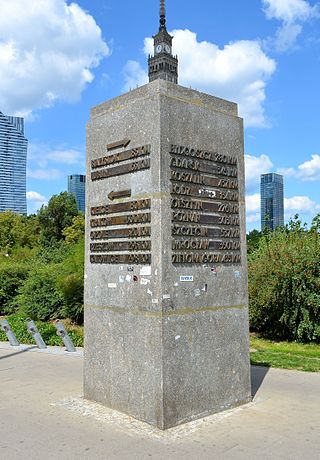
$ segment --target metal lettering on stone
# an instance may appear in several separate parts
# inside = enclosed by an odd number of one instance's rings
[[[188,147],[172,145],[170,151],[172,227],[172,264],[232,264],[236,265],[241,264],[241,253],[238,178],[237,158],[231,156]]]
[[[95,264],[127,264],[131,265],[140,264],[151,264],[151,198],[119,202],[113,202],[118,199],[131,197],[131,189],[125,190],[112,190],[107,196],[111,202],[90,208],[91,217],[90,224],[91,229],[90,236],[90,263]],[[91,165],[92,169],[91,174],[92,181],[96,181],[133,173],[150,168],[150,161],[151,145],[147,145],[128,150],[92,160]],[[122,147],[126,147],[129,143],[128,139],[106,145],[108,151]],[[125,162],[116,166],[112,165]],[[144,157],[140,161],[138,157]]]

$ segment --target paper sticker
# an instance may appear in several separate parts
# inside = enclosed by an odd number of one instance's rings
[[[126,281],[130,283],[132,279],[131,275],[126,275]]]
[[[194,292],[195,297],[197,297],[201,295],[201,293],[200,289],[195,289]]]
[[[154,304],[158,304],[158,299],[152,299],[152,303]]]
[[[140,284],[143,285],[147,285],[151,283],[151,282],[150,280],[145,278],[141,278]]]
[[[108,288],[117,288],[117,284],[115,283],[108,283]]]
[[[134,271],[134,267],[130,266],[128,266],[127,269],[128,272],[133,272]]]
[[[163,295],[163,299],[166,300],[166,299],[170,299],[172,297],[168,294],[164,294],[166,295]]]
[[[146,267],[142,267],[140,271],[140,275],[143,276],[151,276],[151,266],[144,266]]]
[[[234,274],[235,278],[238,279],[242,276],[241,275],[240,271],[235,271]]]
[[[149,289],[148,288],[147,293],[150,295],[152,295],[152,291]]]
[[[121,275],[119,277],[119,281],[120,283],[124,283],[125,281],[125,276]]]
[[[180,276],[180,282],[193,282],[193,276]]]

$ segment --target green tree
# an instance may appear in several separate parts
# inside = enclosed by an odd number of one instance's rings
[[[313,230],[306,230],[297,217],[285,227],[265,235],[260,240],[259,246],[249,257],[249,287],[250,309],[250,324],[253,329],[266,335],[271,338],[306,341],[320,341],[320,246],[319,233]]]
[[[37,218],[34,216],[23,216],[10,211],[6,211],[1,213],[0,214],[0,254],[10,254],[14,249],[22,247],[27,248],[34,248],[39,242],[39,233],[40,231]]]
[[[78,213],[76,201],[74,196],[66,192],[63,192],[58,195],[54,195],[49,201],[48,205],[43,205],[38,213],[38,217],[41,230],[41,239],[43,244],[45,245],[59,241],[64,239],[63,231],[72,224],[72,219],[79,214]]]
[[[57,266],[51,265],[53,266],[36,266],[20,289],[20,293],[17,297],[17,304],[21,312],[35,320],[48,320],[60,317],[64,304],[63,295],[57,286],[57,277],[59,270]]]
[[[74,217],[73,217],[71,225],[67,227],[63,230],[63,235],[67,244],[77,243],[79,241],[84,238],[85,230],[85,217],[83,213],[78,213],[80,214]]]

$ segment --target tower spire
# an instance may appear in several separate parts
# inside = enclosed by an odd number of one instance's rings
[[[160,25],[158,33],[153,37],[154,41],[154,55],[149,57],[148,61],[149,73],[149,82],[153,81],[157,79],[165,80],[174,83],[178,84],[178,58],[172,54],[172,45],[173,37],[168,32],[166,28],[166,23],[165,0],[160,0]]]
[[[160,0],[160,29],[165,29],[166,27],[166,22],[165,5],[165,0]]]

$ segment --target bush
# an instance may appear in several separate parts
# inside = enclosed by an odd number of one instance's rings
[[[36,344],[31,334],[27,330],[27,315],[15,314],[7,317],[9,323],[19,342],[23,344]],[[37,321],[36,322],[38,329],[41,334],[44,341],[48,346],[63,346],[63,343],[61,339],[56,333],[56,329],[54,325],[55,324]],[[78,347],[83,347],[83,328],[71,324],[65,321],[65,326],[74,345]],[[6,341],[7,339],[5,333],[0,329],[0,341]]]
[[[249,256],[249,289],[250,323],[252,329],[259,332],[272,339],[293,340],[305,342],[311,341],[320,342],[320,240],[318,231],[314,229],[309,231],[300,225],[299,221],[294,221],[288,227],[265,235],[261,238],[258,249]]]
[[[18,290],[22,287],[28,275],[29,270],[27,266],[23,264],[14,264],[11,263],[0,266],[0,314],[9,314],[14,312],[17,308],[15,300],[16,295],[18,294]]]
[[[64,304],[63,296],[57,287],[57,275],[55,266],[50,266],[48,267],[40,267],[31,272],[29,277],[21,288],[17,300],[21,312],[33,319],[42,320],[46,320],[58,318],[61,314]]]

